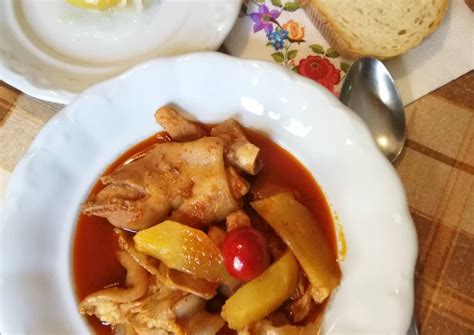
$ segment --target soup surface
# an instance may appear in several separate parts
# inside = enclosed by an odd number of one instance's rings
[[[245,133],[249,140],[261,149],[262,170],[255,176],[247,178],[251,185],[251,190],[244,199],[246,211],[250,214],[252,221],[262,220],[248,204],[252,197],[269,195],[282,191],[290,191],[301,204],[308,208],[323,230],[326,238],[330,243],[334,259],[337,259],[337,244],[332,215],[324,195],[320,188],[308,170],[288,152],[265,136],[254,131],[245,129]],[[92,293],[107,287],[123,286],[126,272],[117,259],[116,255],[117,245],[117,237],[114,231],[114,227],[104,218],[81,214],[78,220],[73,249],[73,270],[77,297],[79,301]],[[103,175],[107,175],[140,157],[158,143],[169,142],[170,138],[164,131],[136,145],[124,153],[104,171]],[[96,317],[88,317],[88,321],[97,334],[111,334],[111,327],[101,324]],[[93,188],[88,199],[93,197],[104,187],[99,180]],[[315,308],[312,317],[316,318],[323,312],[326,301]],[[225,327],[218,333],[235,333]]]

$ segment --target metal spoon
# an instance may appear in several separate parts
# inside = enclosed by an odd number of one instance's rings
[[[397,89],[393,80],[390,74],[382,62],[374,58],[368,57],[363,57],[352,64],[347,74],[341,90],[340,101],[357,113],[364,121],[370,130],[379,148],[392,163],[398,157],[402,150],[406,139],[405,118],[403,105]]]
[[[406,138],[405,116],[402,102],[395,84],[390,74],[383,63],[374,58],[368,57],[363,57],[352,64],[347,74],[341,90],[340,101],[350,108],[362,118],[371,132],[379,148],[390,161],[394,162],[401,152],[403,148]],[[406,335],[418,335],[418,329],[414,317]]]

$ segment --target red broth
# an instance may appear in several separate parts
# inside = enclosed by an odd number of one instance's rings
[[[296,198],[310,210],[324,229],[327,238],[331,243],[334,254],[334,259],[337,259],[337,241],[331,212],[324,195],[309,171],[296,159],[288,152],[265,136],[253,131],[245,130],[249,140],[260,148],[263,167],[257,176],[248,179],[252,185],[252,192],[271,193],[281,190],[291,190]],[[113,231],[113,226],[104,218],[80,215],[78,221],[74,239],[73,252],[73,272],[77,297],[79,302],[88,295],[106,287],[123,286],[126,273],[116,258],[115,253],[118,249],[116,237]],[[120,167],[138,158],[157,144],[171,140],[164,131],[136,145],[124,153],[104,171],[103,175],[108,175]],[[88,317],[87,320],[97,334],[111,334],[111,327],[102,324],[96,317]],[[103,187],[102,183],[98,180],[90,193],[89,198],[97,194]],[[321,313],[324,309],[325,303],[317,307],[316,313]]]

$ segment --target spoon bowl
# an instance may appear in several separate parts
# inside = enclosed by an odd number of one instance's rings
[[[368,57],[363,57],[353,63],[347,74],[341,90],[340,101],[350,108],[360,116],[369,128],[379,148],[391,162],[395,161],[401,152],[403,148],[406,138],[405,117],[403,106],[401,99],[393,79],[387,69],[382,62],[374,58]]]

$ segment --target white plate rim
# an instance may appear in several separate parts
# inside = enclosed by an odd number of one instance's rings
[[[21,73],[15,70],[9,63],[8,59],[4,56],[0,46],[0,80],[13,87],[35,98],[42,100],[65,105],[69,103],[78,96],[78,93],[69,91],[61,87],[49,87],[41,85],[30,73]],[[222,1],[224,6],[226,6],[226,11],[224,11],[227,15],[226,19],[219,18],[223,21],[219,21],[220,25],[216,35],[211,37],[215,39],[208,46],[199,50],[190,50],[194,52],[217,50],[222,44],[234,25],[239,15],[241,5],[240,0],[199,0],[204,6],[213,5],[218,5],[219,1]],[[7,0],[11,2],[16,0]],[[192,22],[187,24],[192,25]]]

